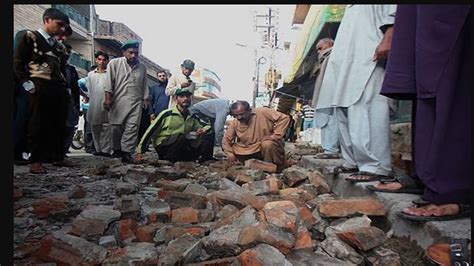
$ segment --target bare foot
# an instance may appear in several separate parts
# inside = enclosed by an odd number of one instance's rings
[[[407,208],[402,211],[404,213],[416,216],[446,216],[458,214],[460,211],[458,204],[446,204],[440,205],[430,204],[425,206],[417,208],[415,207]]]
[[[403,186],[398,182],[392,182],[388,183],[380,183],[376,185],[374,185],[374,187],[379,189],[394,190],[400,189]]]

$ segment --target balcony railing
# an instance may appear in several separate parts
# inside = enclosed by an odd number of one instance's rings
[[[89,31],[90,29],[89,18],[86,17],[81,14],[76,10],[69,5],[59,4],[54,4],[51,6],[61,11],[66,14],[69,18],[73,20]]]
[[[91,66],[91,62],[82,58],[83,57],[78,54],[74,53],[71,53],[69,58],[69,62],[70,64],[81,68],[87,71],[87,72],[89,71]]]

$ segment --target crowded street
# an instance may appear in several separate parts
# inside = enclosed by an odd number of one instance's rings
[[[471,116],[470,39],[471,5],[306,5],[121,5],[15,4],[14,9],[13,66],[15,92],[13,134],[13,265],[193,265],[197,266],[312,265],[471,265],[471,188],[470,171]]]

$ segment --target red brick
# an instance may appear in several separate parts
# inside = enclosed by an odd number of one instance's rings
[[[265,216],[266,221],[278,227],[286,229],[290,232],[295,233],[296,231],[296,224],[299,218],[299,210],[293,202],[289,201],[277,201],[273,202],[270,202],[265,205],[263,209]]]
[[[312,228],[313,225],[317,223],[317,221],[315,217],[313,215],[310,209],[304,204],[296,204],[299,210],[299,216],[303,223],[306,228],[308,229]]]
[[[65,196],[53,196],[46,198],[40,199],[36,201],[32,204],[34,208],[35,215],[39,218],[42,219],[46,218],[50,215],[61,211],[64,210],[69,202],[68,198]]]
[[[137,228],[136,235],[138,242],[148,242],[152,243],[154,242],[153,239],[156,232],[156,231],[164,226],[164,224],[158,223],[154,223],[156,224],[151,224],[143,226]]]
[[[311,233],[305,228],[307,227],[300,226],[298,229],[296,237],[295,249],[306,249],[304,248],[312,249],[313,247],[313,242],[311,238]]]
[[[151,224],[159,222],[168,222],[170,219],[171,215],[171,211],[164,213],[151,213],[146,216],[147,222],[147,224]]]
[[[325,201],[319,204],[319,212],[322,217],[345,217],[354,214],[363,214],[375,216],[385,216],[385,209],[383,203],[374,198],[347,198],[345,199],[338,199]]]
[[[272,163],[259,160],[255,159],[250,159],[245,161],[245,167],[252,168],[250,169],[262,170],[266,172],[272,173],[276,173],[277,169],[277,165]]]
[[[238,208],[241,209],[249,205],[256,209],[262,209],[266,202],[267,202],[265,197],[257,196],[247,193],[240,191],[226,190],[221,191],[217,191],[210,193],[208,193],[207,198],[211,201],[216,203],[222,206],[229,204],[233,205]]]
[[[363,251],[367,251],[375,247],[382,245],[387,239],[385,233],[380,229],[376,227],[371,226],[369,227],[363,227],[350,230],[344,232],[340,232],[336,233],[339,238],[353,247],[357,248],[359,250]]]
[[[55,232],[55,233],[48,235],[41,240],[41,245],[35,255],[37,257],[48,262],[55,262],[59,265],[99,265],[105,258],[108,252],[104,248],[75,236],[65,234],[62,232]]]
[[[298,188],[284,188],[286,189],[281,189],[279,192],[280,197],[285,200],[306,202],[315,198],[312,194],[302,189]]]
[[[199,211],[193,208],[189,207],[185,207],[181,208],[175,209],[171,211],[171,221],[177,223],[198,223],[199,221]]]
[[[85,238],[88,236],[97,236],[102,235],[107,226],[106,222],[102,220],[98,219],[87,219],[79,217],[73,221],[72,226],[71,232],[72,234],[80,237]]]
[[[331,191],[330,187],[327,182],[325,177],[320,171],[316,170],[314,171],[309,173],[308,178],[310,182],[316,189],[319,194],[323,194],[328,193]]]
[[[123,220],[120,220],[118,224],[119,226],[119,239],[122,240],[122,241],[131,239],[132,240],[136,238],[135,233],[136,235],[137,228],[137,224],[135,220],[133,219],[127,219]]]
[[[197,226],[172,226],[174,227],[167,228],[166,231],[165,241],[167,242],[171,240],[179,237],[187,233],[191,234],[193,236],[200,237],[198,238],[203,237],[206,233],[206,228]]]
[[[239,255],[238,258],[238,259],[242,266],[263,266],[263,265],[257,258],[257,253],[255,250],[249,249],[250,250],[246,250]]]

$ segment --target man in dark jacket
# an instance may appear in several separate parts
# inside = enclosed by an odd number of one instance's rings
[[[62,66],[61,58],[63,55],[60,47],[54,36],[63,34],[69,24],[69,17],[57,9],[49,8],[43,14],[43,27],[35,31],[25,30],[18,33],[15,41],[14,56],[14,72],[18,79],[18,83],[29,93],[30,101],[30,108],[28,137],[31,150],[31,165],[30,172],[36,174],[46,173],[42,163],[49,161],[58,166],[72,166],[71,162],[64,160],[64,144],[66,129],[67,108],[69,97],[66,88],[66,80],[61,70]]]
[[[162,111],[168,108],[169,102],[169,97],[165,93],[165,89],[168,83],[168,76],[165,70],[161,70],[157,72],[158,83],[150,87],[149,88],[149,98],[150,104],[147,109],[143,109],[143,111],[139,131],[138,138],[141,139],[141,138],[151,123],[158,115]]]

